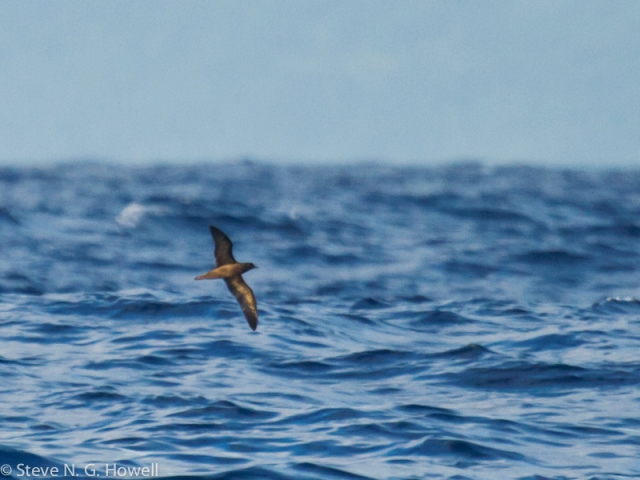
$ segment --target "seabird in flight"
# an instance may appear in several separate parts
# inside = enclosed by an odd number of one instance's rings
[[[253,263],[238,263],[234,258],[232,254],[232,243],[228,237],[220,230],[213,226],[209,226],[214,243],[214,254],[217,267],[202,275],[195,277],[195,280],[212,279],[223,278],[230,291],[235,297],[243,311],[244,315],[252,330],[256,330],[258,322],[258,315],[255,297],[251,289],[244,281],[241,275],[242,274],[256,267]]]

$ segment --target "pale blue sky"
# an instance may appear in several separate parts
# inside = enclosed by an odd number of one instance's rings
[[[640,1],[499,1],[253,0],[249,1],[77,0],[0,0],[0,163],[44,162],[86,158],[126,162],[226,160],[248,157],[260,160],[290,162],[364,160],[427,164],[464,159],[481,159],[491,163],[522,162],[537,164],[640,166]]]

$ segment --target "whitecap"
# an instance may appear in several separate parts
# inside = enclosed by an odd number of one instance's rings
[[[132,202],[125,207],[117,216],[115,220],[121,227],[128,228],[133,228],[137,226],[145,214],[153,209],[145,206],[136,202]]]

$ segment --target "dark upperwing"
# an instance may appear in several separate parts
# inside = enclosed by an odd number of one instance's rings
[[[238,274],[224,279],[230,292],[234,295],[238,302],[250,327],[254,330],[256,330],[258,322],[258,315],[255,297],[251,289],[244,281],[241,275]],[[213,227],[211,227],[213,232]]]
[[[217,266],[221,266],[234,263],[237,263],[232,254],[232,243],[225,233],[213,226],[210,226],[210,231],[215,245],[214,254]]]

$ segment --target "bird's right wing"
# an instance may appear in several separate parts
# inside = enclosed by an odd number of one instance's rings
[[[241,275],[238,274],[224,279],[230,291],[234,295],[242,309],[244,315],[252,330],[256,330],[258,322],[258,315],[255,297],[251,289],[244,281]]]
[[[217,266],[221,266],[234,263],[236,262],[232,254],[232,243],[228,237],[220,230],[214,226],[210,226],[210,230],[214,243],[214,254]]]

